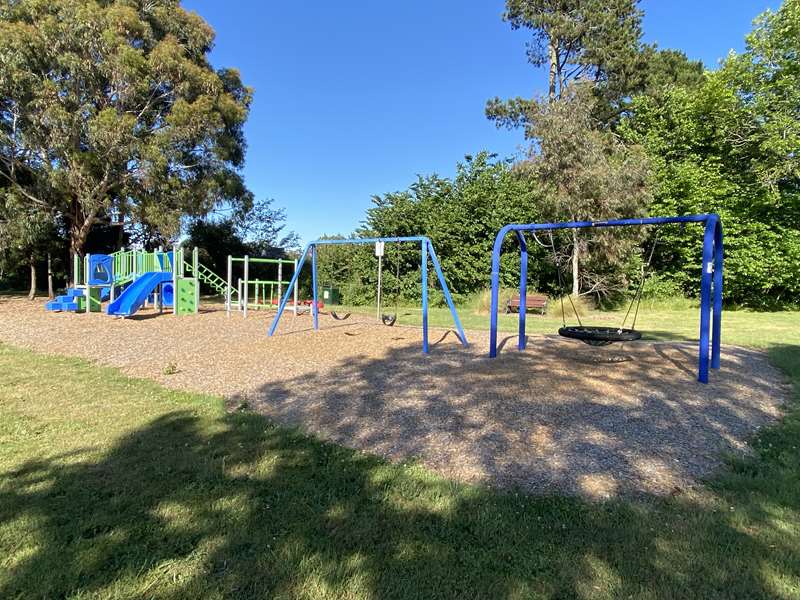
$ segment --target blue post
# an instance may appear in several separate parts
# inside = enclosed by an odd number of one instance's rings
[[[463,346],[467,347],[468,343],[459,317],[449,290],[439,261],[432,244],[429,242],[427,243],[431,261],[433,265],[441,286],[448,306],[459,336]]]
[[[708,383],[710,342],[711,303],[712,281],[712,275],[714,267],[714,241],[715,223],[712,219],[706,222],[704,233],[702,261],[700,323],[699,358],[699,367],[698,380],[703,383]]]
[[[520,304],[519,306],[518,349],[523,351],[526,347],[526,304],[527,282],[528,254],[526,242],[523,232],[517,230],[516,234],[520,245]]]
[[[719,219],[716,219],[715,225],[714,246],[713,307],[712,351],[711,368],[716,369],[720,369],[721,341],[721,329],[723,294],[723,268],[724,258],[722,225]]]
[[[309,246],[306,246],[304,249],[300,259],[298,262],[286,292],[282,298],[278,308],[278,310],[271,324],[268,335],[272,337],[276,330],[281,316],[290,297],[295,284],[297,281],[309,251]]]
[[[497,334],[498,322],[499,300],[499,282],[500,258],[503,240],[508,232],[512,229],[513,225],[505,225],[498,233],[495,239],[492,256],[491,279],[491,295],[490,318],[490,341],[489,356],[493,358],[497,356]]]
[[[429,353],[428,340],[428,276],[427,241],[421,241],[421,274],[422,296],[422,318],[423,340],[423,353]]]
[[[317,248],[315,244],[311,246],[312,270],[312,304],[313,326],[315,330],[319,330],[318,315],[319,311],[318,302],[317,275]]]

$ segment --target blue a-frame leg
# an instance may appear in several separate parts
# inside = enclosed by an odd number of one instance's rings
[[[429,353],[428,340],[428,266],[427,245],[424,241],[420,243],[421,249],[421,274],[422,318],[423,346],[423,353]]]

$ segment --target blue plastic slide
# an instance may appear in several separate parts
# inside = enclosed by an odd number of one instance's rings
[[[148,272],[139,277],[134,281],[111,303],[107,306],[107,314],[121,316],[131,316],[142,306],[150,294],[155,291],[159,284],[172,281],[173,274],[170,272]]]

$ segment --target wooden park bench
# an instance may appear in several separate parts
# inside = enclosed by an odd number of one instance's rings
[[[526,311],[539,310],[543,316],[546,312],[548,299],[547,295],[539,294],[527,294],[525,297],[525,303]],[[506,307],[506,313],[519,312],[520,308],[520,295],[514,295],[508,300]]]

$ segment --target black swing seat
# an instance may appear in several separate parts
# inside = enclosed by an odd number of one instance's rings
[[[390,326],[390,327],[394,325],[397,319],[397,314],[382,314],[381,317],[382,323],[386,326]]]
[[[641,339],[642,335],[640,332],[632,329],[626,329],[610,327],[588,326],[565,326],[558,329],[558,334],[564,337],[578,340],[592,346],[605,346],[614,343],[635,341]]]
[[[336,320],[341,321],[345,320],[351,316],[351,313],[344,313],[343,315],[339,315],[338,313],[334,311],[330,311],[330,316]]]

